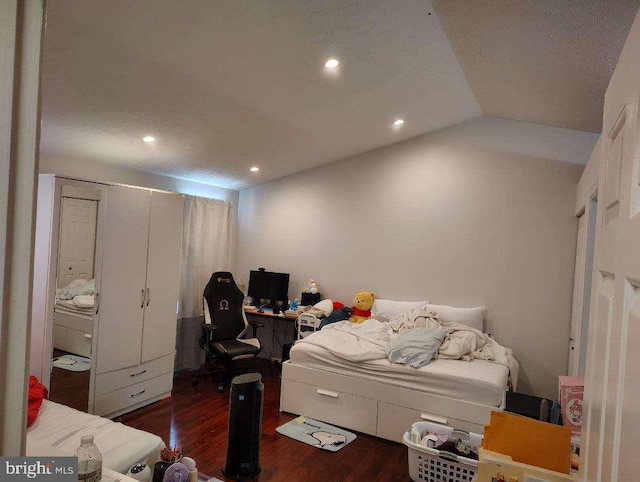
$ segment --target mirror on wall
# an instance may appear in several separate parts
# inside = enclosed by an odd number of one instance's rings
[[[98,200],[63,197],[61,199],[56,284],[56,292],[53,319],[53,340],[52,361],[49,398],[53,401],[87,412],[89,404],[89,388],[92,363],[91,356],[93,333],[95,298],[95,268],[96,234],[98,211]]]

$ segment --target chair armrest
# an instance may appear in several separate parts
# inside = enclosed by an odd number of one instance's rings
[[[207,355],[212,355],[210,346],[211,336],[210,336],[213,331],[218,329],[217,325],[210,324],[203,322],[202,325],[202,336],[200,340],[200,345]]]
[[[263,328],[265,325],[263,323],[251,320],[249,320],[249,324],[252,326],[253,332],[253,338],[256,338],[257,336],[257,332],[258,328]]]

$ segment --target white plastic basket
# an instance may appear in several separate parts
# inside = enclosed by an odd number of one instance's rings
[[[478,470],[478,461],[451,453],[422,446],[411,440],[410,430],[404,433],[403,442],[408,448],[408,461],[410,478],[415,482],[423,481],[428,482],[472,482]],[[469,443],[476,448],[480,446],[482,439],[482,435],[455,430],[451,427],[428,422],[416,422],[411,426],[416,428],[419,433],[429,430],[433,432],[446,434],[451,438],[464,434],[469,439]]]

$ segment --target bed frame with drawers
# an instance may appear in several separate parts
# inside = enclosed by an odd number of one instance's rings
[[[504,398],[500,407],[459,400],[387,384],[382,381],[374,381],[301,366],[288,361],[283,363],[280,407],[280,411],[301,415],[396,442],[401,442],[404,432],[416,421],[423,420],[449,425],[455,428],[482,434],[492,411],[501,411],[504,407]]]

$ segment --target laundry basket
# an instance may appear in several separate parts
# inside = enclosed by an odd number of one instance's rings
[[[415,422],[409,431],[405,432],[403,439],[404,444],[408,446],[408,457],[409,473],[412,481],[441,482],[472,482],[478,470],[478,461],[474,459],[463,457],[450,452],[442,451],[420,445],[416,441],[412,441],[412,432],[422,434],[428,431],[432,433],[446,434],[450,440],[457,438],[462,438],[477,451],[482,441],[482,436],[478,434],[460,431],[447,426],[428,422]]]

